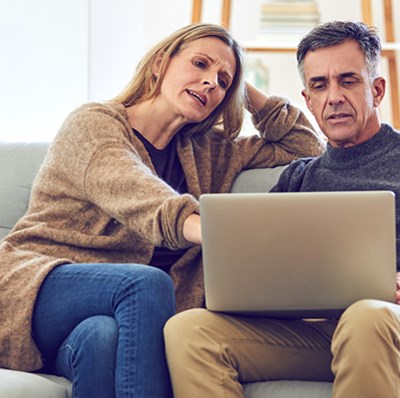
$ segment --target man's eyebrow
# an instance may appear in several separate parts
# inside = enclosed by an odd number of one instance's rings
[[[325,76],[314,76],[309,79],[309,83],[313,84],[314,83],[323,81],[327,81],[329,79]]]
[[[345,73],[341,73],[337,76],[341,79],[351,77],[358,77],[358,74],[355,72],[343,72]],[[310,83],[318,82],[322,81],[326,81],[329,79],[325,76],[314,76],[309,79]]]
[[[338,76],[341,78],[354,77],[358,77],[358,74],[355,72],[344,72],[346,73],[342,73]]]

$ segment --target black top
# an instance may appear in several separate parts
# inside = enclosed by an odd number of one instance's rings
[[[155,147],[144,137],[137,131],[133,129],[133,131],[143,144],[147,151],[158,176],[180,194],[187,193],[187,187],[185,178],[181,164],[176,149],[176,140],[175,136],[164,149],[158,149]],[[156,247],[151,260],[150,265],[160,268],[167,272],[168,272],[170,268],[186,251],[186,249],[176,250],[172,250],[165,247]]]

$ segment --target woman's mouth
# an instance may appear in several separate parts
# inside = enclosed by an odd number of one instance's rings
[[[207,98],[206,96],[189,89],[186,89],[187,93],[192,96],[204,106],[207,104]]]

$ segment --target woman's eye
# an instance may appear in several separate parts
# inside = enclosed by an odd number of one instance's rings
[[[218,82],[220,86],[224,89],[226,89],[228,85],[228,83],[223,79],[218,79]]]
[[[195,66],[200,68],[203,69],[208,65],[205,64],[207,63],[201,60],[195,60],[194,63]]]

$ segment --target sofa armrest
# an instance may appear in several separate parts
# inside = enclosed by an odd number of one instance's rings
[[[234,182],[231,191],[232,193],[255,192],[268,192],[275,185],[278,180],[281,173],[287,166],[286,165],[272,168],[256,169],[246,170],[241,172]]]

